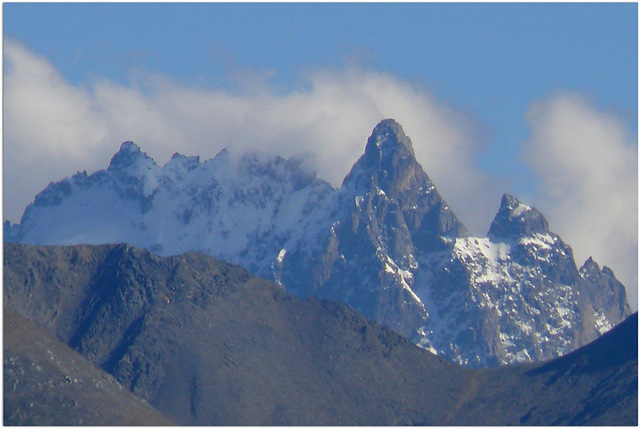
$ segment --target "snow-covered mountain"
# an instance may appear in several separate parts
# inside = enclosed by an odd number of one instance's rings
[[[199,158],[175,154],[164,167],[160,167],[132,142],[125,142],[113,157],[108,168],[88,175],[84,172],[50,185],[26,209],[20,224],[4,230],[10,241],[44,244],[92,244],[126,242],[149,249],[161,255],[173,255],[190,251],[200,251],[246,267],[255,272],[265,275],[279,251],[278,245],[295,232],[296,224],[333,191],[331,186],[303,170],[300,161],[269,158],[256,152],[235,161],[225,149],[211,160],[200,162]]]
[[[572,351],[579,345],[587,344],[614,326],[630,314],[624,287],[606,266],[601,270],[591,258],[578,270],[571,249],[557,234],[550,231],[546,220],[540,212],[508,195],[504,195],[499,209],[486,238],[470,237],[457,237],[451,252],[434,255],[427,259],[428,274],[423,283],[416,285],[416,293],[431,300],[432,314],[437,322],[425,326],[429,331],[418,341],[426,346],[431,346],[461,364],[480,366],[493,363],[508,363],[546,360]]]
[[[474,367],[541,360],[559,356],[591,341],[630,315],[624,288],[606,266],[602,270],[591,258],[578,270],[570,247],[551,231],[542,213],[505,194],[487,237],[471,237],[441,196],[416,159],[410,140],[394,120],[385,120],[376,126],[362,155],[337,190],[302,167],[301,161],[252,153],[236,160],[224,150],[208,162],[177,154],[162,168],[131,142],[124,142],[107,169],[88,175],[83,172],[46,187],[26,209],[19,225],[5,224],[5,240],[34,244],[55,244],[127,242],[166,256],[196,250],[242,266],[298,295],[328,298],[348,303],[365,315],[398,331],[420,345],[461,364]]]

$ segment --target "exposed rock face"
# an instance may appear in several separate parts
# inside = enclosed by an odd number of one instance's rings
[[[531,236],[534,234],[546,234],[550,233],[548,223],[542,214],[534,208],[523,204],[513,196],[504,194],[502,198],[499,210],[492,223],[488,233],[488,237],[496,241],[517,237],[522,237]]]
[[[523,204],[512,196],[505,195],[490,230],[487,238],[466,237],[457,239],[451,254],[438,261],[432,270],[434,277],[425,287],[433,300],[440,323],[439,329],[445,326],[451,329],[439,333],[421,340],[462,363],[477,366],[484,362],[507,363],[547,360],[567,353],[576,347],[589,343],[631,314],[628,304],[619,298],[625,294],[624,287],[610,275],[607,267],[602,271],[593,263],[586,262],[590,268],[577,270],[571,248],[549,229],[547,221],[539,211]]]
[[[366,316],[389,326],[423,346],[459,364],[475,367],[544,360],[559,356],[593,340],[630,314],[629,304],[619,298],[626,293],[617,280],[600,280],[597,287],[582,277],[576,268],[571,248],[549,229],[548,223],[540,212],[508,195],[504,196],[487,238],[470,237],[466,229],[449,208],[415,159],[410,141],[396,122],[387,119],[375,128],[363,155],[345,179],[331,204],[339,209],[321,244],[310,251],[306,243],[317,239],[317,232],[299,248],[287,242],[286,255],[279,263],[278,281],[296,294],[320,296],[348,303]],[[605,274],[593,274],[592,279],[601,278]]]
[[[549,359],[574,350],[619,323],[630,314],[624,289],[609,270],[589,261],[578,271],[570,247],[550,230],[542,213],[505,194],[487,237],[471,237],[416,160],[410,140],[396,121],[387,118],[375,127],[362,155],[337,190],[304,169],[299,160],[250,154],[235,162],[225,150],[207,162],[177,154],[162,168],[131,142],[124,143],[107,169],[88,175],[84,172],[47,187],[26,210],[20,225],[4,225],[7,240],[35,244],[55,244],[127,242],[167,256],[198,250],[240,265],[298,295],[328,298],[347,303],[367,317],[394,329],[415,342],[459,364],[475,367]]]
[[[319,296],[345,302],[357,309],[365,316],[380,322],[411,338],[429,317],[423,304],[413,291],[415,271],[419,268],[415,255],[450,249],[455,236],[466,235],[466,230],[451,211],[415,158],[411,142],[394,120],[385,120],[378,125],[369,139],[363,156],[357,161],[330,203],[336,209],[331,226],[318,231],[310,229],[316,237],[286,244],[286,256],[280,265],[282,274],[278,279],[289,290],[297,294]],[[317,241],[319,231],[321,244],[309,250],[308,242]]]
[[[543,364],[507,366],[475,372],[477,376],[470,400],[461,405],[457,425],[535,425],[539,426],[608,425],[613,420],[623,425],[636,426],[638,419],[637,386],[638,326],[638,316],[637,312],[595,341],[567,355]]]

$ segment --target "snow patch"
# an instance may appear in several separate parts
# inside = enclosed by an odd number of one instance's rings
[[[528,211],[532,208],[522,203],[518,203],[520,204],[512,210],[511,214],[513,217],[517,217],[521,216],[524,212]]]
[[[424,308],[424,306],[420,298],[414,292],[409,284],[409,283],[413,284],[414,280],[413,274],[408,270],[400,269],[393,259],[387,254],[385,265],[385,272],[399,276],[399,282],[402,288],[408,292],[412,299]]]
[[[280,264],[282,264],[284,259],[286,255],[286,251],[283,247],[283,249],[281,249],[277,257],[277,262]]]
[[[599,311],[595,311],[593,315],[595,320],[595,324],[596,328],[601,335],[607,332],[612,329],[614,325],[609,321],[605,314]]]

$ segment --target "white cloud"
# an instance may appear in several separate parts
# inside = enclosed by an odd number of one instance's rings
[[[577,94],[561,94],[535,104],[529,110],[527,118],[531,126],[532,133],[525,150],[528,161],[542,183],[535,197],[537,207],[545,214],[551,225],[573,249],[578,265],[592,255],[600,265],[608,265],[627,288],[630,305],[637,309],[638,229],[638,162],[637,139],[629,134],[623,121],[613,113],[597,108],[593,100]]]
[[[107,133],[104,121],[95,113],[92,99],[86,91],[68,85],[46,60],[33,55],[15,43],[5,42],[4,109],[4,167],[5,212],[12,217],[16,216],[17,205],[25,205],[33,195],[33,190],[44,187],[49,181],[60,178],[60,171],[84,168],[91,161],[90,156]],[[79,151],[78,146],[85,146]]]
[[[474,232],[484,234],[494,214],[500,197],[500,187],[479,169],[475,157],[478,148],[468,119],[436,98],[422,87],[409,84],[391,75],[356,68],[318,71],[307,75],[308,85],[304,88],[283,93],[272,90],[264,78],[252,79],[245,92],[185,86],[158,75],[138,75],[126,86],[103,80],[82,86],[75,86],[66,81],[48,61],[11,40],[4,40],[5,67],[5,217],[17,222],[25,207],[46,184],[84,169],[91,171],[106,167],[111,156],[124,140],[133,140],[162,166],[174,152],[210,158],[225,147],[235,154],[253,148],[284,156],[308,154],[320,176],[337,187],[360,155],[373,128],[381,119],[392,117],[402,124],[406,132],[412,139],[417,157],[440,191],[461,219]]]

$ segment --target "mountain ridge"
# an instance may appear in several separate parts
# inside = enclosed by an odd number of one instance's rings
[[[216,261],[210,256],[191,252],[173,257],[161,257],[125,244],[92,246],[38,246],[6,244],[4,300],[10,308],[57,336],[98,366],[112,374],[119,382],[181,424],[381,424],[398,424],[403,417],[406,423],[434,422],[444,416],[444,411],[435,411],[430,417],[420,411],[424,399],[436,401],[439,393],[426,389],[437,381],[438,369],[443,365],[453,370],[442,382],[455,393],[463,383],[461,375],[464,371],[416,347],[404,338],[364,318],[346,305],[324,300],[297,298],[261,279],[254,278],[243,268]],[[398,374],[391,377],[398,388],[391,392],[383,381],[385,374]],[[408,394],[419,387],[425,396]]]
[[[225,150],[207,162],[177,154],[161,168],[132,142],[124,142],[107,169],[88,175],[80,173],[46,188],[26,210],[19,225],[5,224],[5,240],[35,244],[55,244],[127,242],[163,255],[199,251],[242,266],[300,296],[317,296],[347,303],[366,316],[394,329],[418,344],[457,363],[474,367],[547,359],[564,354],[591,341],[630,314],[624,289],[610,270],[590,265],[582,271],[576,266],[571,248],[551,231],[542,213],[505,194],[486,237],[472,237],[444,200],[415,157],[411,141],[396,121],[386,118],[375,127],[361,156],[337,190],[305,169],[295,159],[247,154],[234,163]]]
[[[242,269],[195,252],[165,258],[126,244],[107,245],[41,246],[8,243],[4,245],[4,303],[11,312],[21,315],[72,347],[97,366],[110,373],[121,384],[179,424],[218,425],[463,425],[580,424],[637,425],[637,314],[596,341],[567,356],[549,362],[475,370],[459,367],[418,347],[391,330],[365,318],[345,304],[327,300],[298,298]],[[53,410],[69,424],[93,408],[67,392],[53,390],[52,401],[75,401],[81,406]],[[73,388],[93,379],[67,361],[64,372]],[[49,362],[48,349],[58,357],[71,352],[44,347],[37,352]],[[28,400],[40,408],[44,398],[32,391]],[[15,393],[5,383],[5,402]],[[12,382],[26,381],[14,370]],[[11,356],[5,347],[5,369]],[[17,341],[34,348],[38,343]],[[12,338],[19,338],[19,332],[11,331]],[[30,374],[39,373],[33,365]]]

